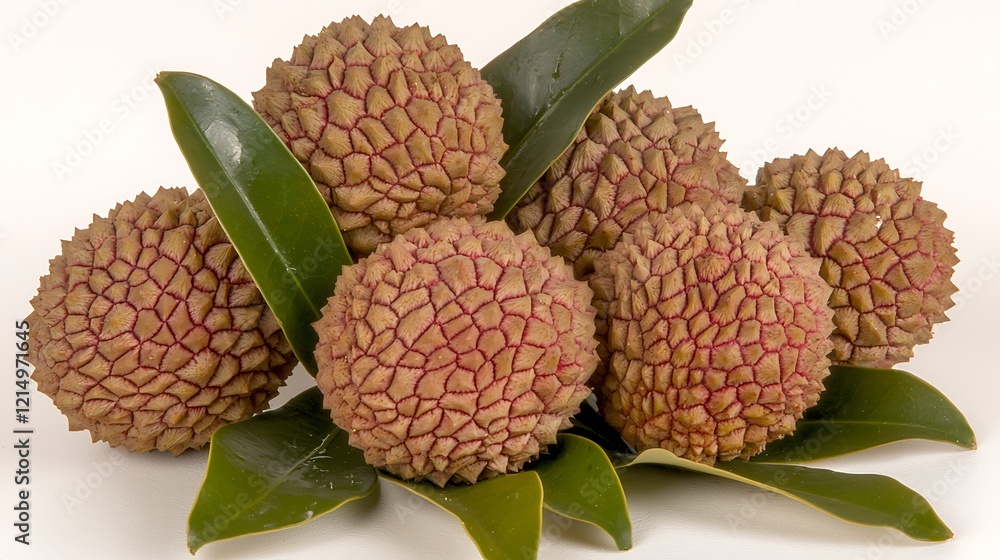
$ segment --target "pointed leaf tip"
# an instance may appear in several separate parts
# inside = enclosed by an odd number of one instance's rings
[[[794,499],[838,518],[858,524],[891,527],[916,540],[939,542],[954,536],[923,496],[888,476],[865,474],[851,474],[801,466],[755,463],[743,460],[733,460],[710,466],[680,458],[663,449],[653,449],[642,452],[630,465],[649,464],[682,469],[716,476],[770,490]]]
[[[976,449],[975,435],[966,418],[943,394],[925,381],[905,371],[841,366],[833,366],[825,382],[826,387],[817,405],[806,411],[792,435],[771,443],[750,461],[777,463],[807,461],[841,455],[908,439],[922,439],[948,443],[967,449]]]

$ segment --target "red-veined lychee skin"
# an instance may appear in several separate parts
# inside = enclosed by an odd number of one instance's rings
[[[499,195],[499,181],[505,174],[498,161],[507,149],[502,137],[501,104],[478,70],[465,61],[459,48],[417,24],[399,29],[386,17],[377,17],[370,25],[357,16],[327,26],[317,35],[306,35],[287,62],[277,58],[268,70],[266,86],[253,94],[254,106],[311,175],[331,209],[351,251],[362,257],[410,228],[424,226],[440,216],[465,217],[488,214]]]
[[[564,152],[521,200],[507,220],[514,231],[532,230],[540,242],[573,264],[577,278],[586,279],[593,271],[593,262],[597,255],[614,247],[625,230],[651,212],[662,212],[687,202],[696,202],[703,206],[716,199],[739,204],[747,183],[720,150],[723,143],[712,123],[704,123],[701,115],[691,107],[673,108],[666,97],[655,98],[648,90],[641,93],[630,87],[607,95],[589,116],[573,145]]]
[[[951,280],[957,257],[953,244],[954,234],[944,227],[945,212],[921,197],[921,183],[903,177],[882,160],[872,161],[868,153],[860,152],[850,158],[841,150],[831,149],[821,156],[814,151],[766,164],[758,174],[757,185],[746,192],[743,208],[757,212],[762,219],[775,221],[791,237],[801,242],[812,255],[823,259],[820,275],[834,288],[829,305],[835,310],[832,359],[836,363],[887,369],[912,357],[914,346],[930,341],[933,325],[948,320],[945,311],[954,305],[952,295],[958,290]]]
[[[134,200],[121,204],[63,242],[62,253],[50,261],[49,273],[41,279],[38,295],[31,300],[29,358],[35,368],[32,378],[68,419],[70,430],[90,430],[93,440],[139,452],[156,449],[177,455],[190,448],[200,449],[219,426],[246,419],[265,408],[296,364],[290,346],[200,190],[189,196],[184,188],[160,189],[153,197],[143,193]]]
[[[335,423],[350,434],[350,444],[363,450],[368,463],[404,479],[428,479],[443,487],[449,480],[470,482],[519,470],[552,442],[591,391],[586,384],[597,363],[592,290],[573,278],[571,268],[528,234],[517,236],[503,223],[474,218],[441,220],[409,231],[343,271],[318,323],[317,381]]]
[[[601,356],[606,369],[594,379],[599,405],[607,421],[638,451],[660,447],[686,459],[708,464],[759,453],[768,442],[791,433],[804,410],[816,403],[828,371],[832,312],[826,305],[831,290],[818,274],[819,261],[806,255],[803,248],[783,235],[775,224],[762,224],[735,205],[716,203],[705,209],[695,204],[683,205],[664,214],[653,214],[624,235],[614,249],[598,257],[590,284],[595,293]]]

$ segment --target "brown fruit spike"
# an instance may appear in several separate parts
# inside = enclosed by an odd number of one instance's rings
[[[714,203],[704,210],[697,204],[685,204],[665,214],[654,214],[624,235],[614,249],[599,256],[590,284],[595,293],[601,358],[607,369],[594,376],[600,407],[607,421],[636,449],[665,448],[678,456],[707,464],[757,454],[768,442],[790,433],[805,409],[816,403],[828,371],[832,312],[826,305],[831,290],[818,274],[819,260],[807,256],[800,245],[784,236],[775,224],[761,224],[734,205]]]
[[[801,241],[812,255],[822,258],[821,276],[834,288],[829,304],[835,311],[833,362],[886,369],[913,356],[913,346],[930,341],[933,325],[948,320],[944,312],[954,305],[951,296],[958,290],[951,280],[954,266],[958,261],[953,243],[954,234],[942,225],[947,214],[920,196],[921,183],[903,178],[882,160],[872,161],[864,151],[849,158],[840,150],[830,149],[822,156],[812,151],[765,165],[758,175],[758,185],[747,191],[743,207],[781,225],[789,236]]]
[[[306,35],[288,62],[277,58],[267,72],[267,85],[253,94],[254,106],[308,170],[333,213],[351,250],[362,257],[410,228],[423,226],[440,216],[466,217],[489,213],[499,194],[499,180],[505,175],[498,162],[508,147],[502,140],[501,104],[477,70],[464,60],[461,51],[440,35],[432,36],[424,26],[396,27],[389,18],[378,16],[370,25],[357,16],[330,25],[315,36]]]
[[[528,235],[515,236],[504,223],[474,219],[438,220],[425,228],[412,229],[353,266],[345,268],[316,328],[319,335],[317,381],[335,423],[350,434],[350,443],[364,451],[367,462],[405,479],[428,479],[442,487],[450,480],[472,483],[499,474],[517,472],[551,443],[590,392],[586,384],[597,363],[592,293],[585,283],[575,280],[569,267]]]
[[[152,198],[144,193],[132,201],[123,203],[63,243],[63,253],[52,260],[31,307],[29,358],[36,368],[31,378],[68,418],[70,430],[89,430],[94,439],[139,452],[157,449],[177,455],[189,448],[201,448],[219,426],[246,419],[264,409],[297,363],[277,323],[225,235],[201,191],[189,197],[185,189],[160,189]]]
[[[614,247],[623,232],[651,211],[662,212],[686,202],[695,202],[704,206],[714,199],[739,204],[746,184],[720,150],[722,142],[711,123],[704,123],[700,114],[691,107],[672,108],[667,98],[656,98],[648,91],[640,93],[630,87],[605,97],[589,117],[574,143],[526,194],[507,221],[516,232],[531,230],[540,242],[573,264],[577,278],[586,279],[593,271],[593,261],[601,253]]]

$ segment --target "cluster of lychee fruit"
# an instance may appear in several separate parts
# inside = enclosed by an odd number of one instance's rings
[[[792,431],[805,410],[818,401],[830,363],[886,367],[908,359],[952,304],[953,234],[943,227],[944,213],[920,195],[920,185],[862,152],[850,158],[836,149],[773,161],[749,188],[721,149],[722,139],[697,111],[631,88],[607,95],[588,117],[578,136],[503,222],[485,222],[501,190],[503,143],[501,101],[455,45],[417,25],[401,28],[381,16],[369,24],[357,17],[329,25],[272,65],[253,105],[312,176],[359,262],[344,269],[318,323],[317,380],[333,419],[370,463],[402,478],[469,482],[517,471],[551,444],[593,390],[602,416],[637,450],[659,447],[703,464],[752,455]],[[31,355],[39,388],[69,417],[70,427],[135,451],[200,449],[219,425],[240,421],[264,409],[297,363],[281,331],[201,193],[163,189],[121,205],[65,242],[31,304]]]

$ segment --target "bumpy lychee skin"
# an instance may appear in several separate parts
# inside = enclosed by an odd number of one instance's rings
[[[577,278],[585,279],[593,270],[593,260],[597,255],[614,247],[623,232],[651,211],[662,212],[686,202],[695,202],[704,205],[713,200],[740,203],[746,183],[720,149],[723,144],[712,123],[704,123],[700,114],[691,107],[673,108],[666,97],[656,98],[648,91],[640,93],[631,87],[616,93],[608,94],[591,114],[575,141],[528,192],[507,219],[516,232],[531,229],[541,243],[573,264]]]
[[[306,36],[287,62],[277,58],[268,70],[266,87],[253,94],[254,106],[308,170],[331,209],[350,249],[357,255],[368,255],[376,246],[413,227],[424,226],[440,216],[467,217],[489,213],[499,194],[499,182],[504,173],[498,162],[507,148],[502,137],[501,104],[478,71],[465,61],[459,48],[420,26],[396,27],[389,18],[377,17],[370,25],[357,16],[327,26],[317,36]]]
[[[958,261],[953,243],[954,234],[942,225],[947,214],[920,196],[921,183],[903,177],[882,160],[872,161],[864,151],[849,158],[841,150],[831,149],[821,156],[811,150],[807,155],[775,160],[759,172],[757,186],[747,191],[743,206],[782,226],[790,237],[801,241],[811,254],[824,260],[819,274],[834,288],[829,305],[835,310],[832,359],[837,363],[883,368],[907,361],[913,354],[913,346],[930,341],[933,325],[948,320],[944,312],[953,305],[952,295],[958,290],[951,280],[954,266]]]
[[[683,458],[705,463],[750,456],[762,450],[766,443],[790,433],[805,409],[817,402],[828,369],[832,312],[826,305],[831,290],[818,275],[819,260],[806,256],[802,247],[786,238],[775,224],[761,224],[734,205],[714,204],[707,209],[691,204],[651,217],[626,234],[614,249],[598,257],[597,270],[589,282],[595,291],[600,349],[607,371],[595,377],[599,402],[605,418],[637,449],[664,448]]]
[[[96,216],[90,226],[63,243],[62,254],[50,261],[50,268],[31,304],[29,357],[35,368],[32,378],[68,418],[71,430],[89,430],[94,440],[140,452],[156,449],[179,454],[188,448],[201,448],[220,425],[245,419],[266,407],[296,363],[286,339],[200,191],[189,197],[185,189],[161,189],[152,197],[144,194],[113,209],[105,219]]]
[[[335,423],[350,434],[350,443],[364,451],[367,462],[405,479],[428,479],[443,487],[449,480],[473,483],[483,478],[517,471],[550,443],[590,392],[586,384],[597,363],[592,290],[572,277],[571,268],[527,234],[515,236],[504,223],[474,219],[439,220],[424,228],[412,229],[343,271],[316,327],[319,337],[316,353],[319,370],[317,381]]]

